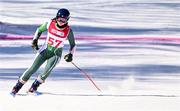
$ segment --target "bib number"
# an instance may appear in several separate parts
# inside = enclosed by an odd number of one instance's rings
[[[57,48],[59,47],[62,42],[63,41],[61,41],[57,39],[55,39],[51,37],[49,37],[48,42],[49,45],[54,47]]]

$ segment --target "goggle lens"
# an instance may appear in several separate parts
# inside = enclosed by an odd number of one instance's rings
[[[66,23],[67,21],[67,19],[66,18],[62,18],[61,17],[57,18],[58,23],[59,22]]]

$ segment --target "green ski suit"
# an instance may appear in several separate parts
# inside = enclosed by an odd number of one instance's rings
[[[70,52],[72,55],[75,49],[75,42],[73,32],[69,25],[62,29],[58,28],[56,21],[52,19],[52,20],[43,24],[39,27],[38,27],[34,36],[33,40],[38,40],[40,37],[42,32],[47,31],[49,31],[48,32],[45,44],[40,48],[33,63],[23,74],[20,78],[20,81],[26,82],[32,75],[32,74],[36,72],[45,61],[47,61],[47,63],[44,70],[40,75],[39,73],[38,79],[39,81],[44,82],[47,77],[48,77],[52,70],[56,65],[60,59],[62,55],[63,47],[63,42],[66,40],[68,40],[70,45]]]

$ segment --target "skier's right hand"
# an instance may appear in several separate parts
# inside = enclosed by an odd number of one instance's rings
[[[32,42],[32,48],[38,50],[39,50],[38,44],[38,40],[36,39],[35,38]]]

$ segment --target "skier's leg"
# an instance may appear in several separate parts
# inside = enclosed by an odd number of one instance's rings
[[[45,69],[42,74],[40,74],[38,78],[39,78],[43,81],[45,81],[45,80],[49,75],[58,62],[59,62],[60,58],[59,56],[54,56],[50,58],[47,62]]]
[[[42,74],[41,73],[38,77],[33,83],[30,89],[29,88],[29,92],[33,92],[36,91],[40,84],[43,83],[48,76],[51,72],[54,67],[55,67],[58,62],[60,58],[59,56],[55,56],[51,57],[48,61],[47,59],[47,63],[45,69]]]
[[[38,54],[35,59],[33,63],[30,68],[27,69],[20,78],[16,84],[13,88],[11,93],[15,95],[22,87],[34,72],[37,71],[38,68],[44,63],[45,59],[42,54]]]
[[[32,66],[28,68],[23,74],[20,78],[20,80],[24,81],[28,81],[28,80],[32,75],[32,74],[36,72],[39,68],[46,60],[47,59],[43,56],[45,55],[39,54],[38,54],[35,59],[32,65],[30,65]]]

